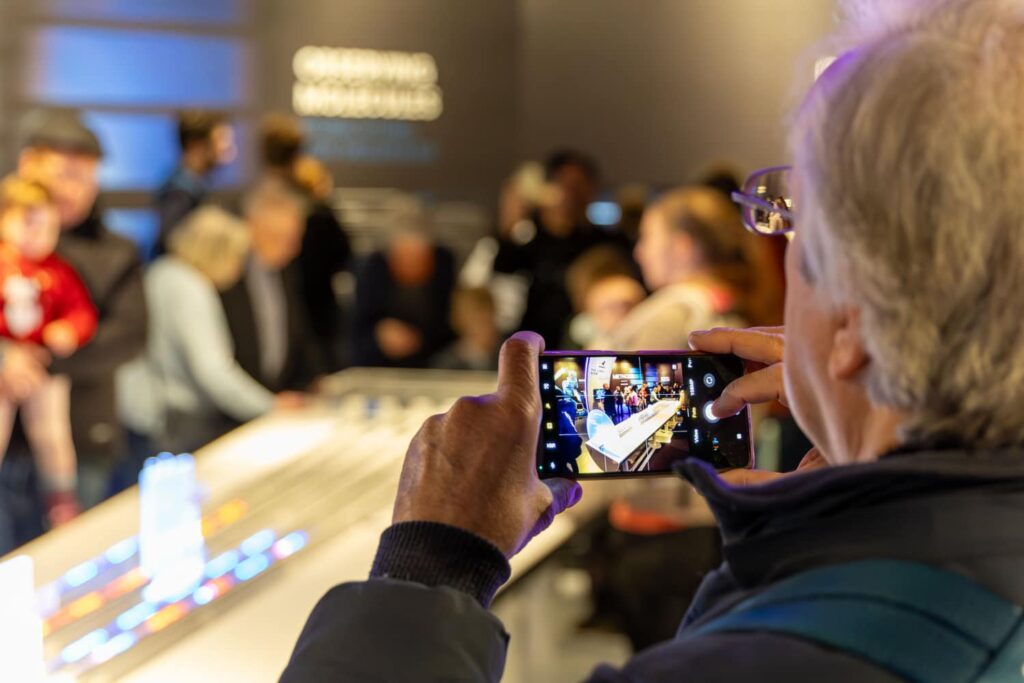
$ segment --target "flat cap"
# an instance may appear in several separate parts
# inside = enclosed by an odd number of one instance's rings
[[[103,149],[97,136],[84,124],[78,111],[67,109],[36,109],[27,113],[21,121],[19,140],[19,149],[38,147],[89,155],[99,158],[103,156]]]

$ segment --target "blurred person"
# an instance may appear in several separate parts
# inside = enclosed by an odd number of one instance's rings
[[[590,248],[602,243],[616,244],[626,253],[629,247],[621,245],[614,235],[597,230],[587,219],[586,210],[595,195],[599,180],[598,170],[592,159],[578,152],[566,150],[553,153],[545,163],[545,181],[549,189],[547,198],[538,205],[530,217],[536,230],[524,234],[517,239],[503,239],[494,258],[493,270],[497,273],[515,274],[526,277],[529,283],[519,327],[534,330],[543,336],[552,348],[558,347],[566,337],[573,309],[565,284],[566,272],[575,259]]]
[[[354,364],[365,366],[426,367],[431,357],[450,342],[452,334],[449,324],[454,276],[453,256],[449,250],[436,244],[421,229],[406,229],[395,235],[384,250],[370,254],[356,270],[356,293],[353,320]]]
[[[29,351],[44,359],[50,356],[67,357],[89,341],[96,330],[97,314],[84,285],[72,268],[54,253],[60,233],[60,222],[56,207],[46,189],[38,183],[11,175],[0,181],[0,333],[10,343],[35,346]],[[29,385],[9,384],[0,389],[0,461],[7,452],[16,411],[20,409],[21,420],[37,466],[49,526],[53,528],[68,522],[81,511],[77,496],[77,468],[69,414],[70,384],[67,377],[43,372]]]
[[[288,407],[298,404],[297,397],[286,392],[276,396],[242,368],[234,356],[235,350],[219,293],[233,287],[242,276],[249,254],[250,234],[245,222],[217,207],[204,206],[187,215],[168,240],[168,253],[154,262],[145,274],[145,288],[151,311],[148,347],[145,356],[121,368],[116,379],[122,414],[130,428],[148,436],[157,449],[176,453],[192,451],[207,444],[238,425],[256,418],[277,405]]]
[[[691,337],[692,348],[709,353],[735,352],[760,368],[728,385],[711,409],[720,418],[753,403],[782,397],[816,446],[793,475],[741,469],[721,476],[699,460],[683,463],[681,473],[711,503],[721,528],[725,563],[706,577],[673,639],[635,655],[621,667],[599,665],[588,679],[594,683],[696,680],[733,681],[1011,681],[1021,678],[1024,598],[1024,403],[1020,378],[1024,349],[1018,342],[1022,279],[1024,207],[1011,189],[1024,185],[1023,89],[1005,85],[1024,82],[1024,20],[1019,3],[1000,0],[932,0],[928,2],[850,2],[845,38],[831,47],[840,55],[813,85],[794,116],[789,144],[795,227],[786,265],[785,329],[715,330]],[[486,608],[511,571],[507,561],[581,495],[578,485],[562,480],[539,481],[536,471],[538,337],[523,333],[505,344],[495,395],[460,400],[446,415],[430,418],[408,448],[391,526],[383,532],[369,580],[335,587],[313,611],[281,681],[288,683],[356,677],[396,680],[500,680],[509,634]],[[757,175],[740,201],[756,204]]]
[[[90,508],[109,495],[113,468],[127,456],[126,436],[116,413],[114,378],[117,368],[139,355],[145,347],[147,318],[140,262],[135,244],[109,231],[103,224],[96,203],[99,191],[98,168],[103,151],[97,138],[82,122],[78,113],[67,110],[36,110],[23,121],[18,175],[43,185],[56,203],[62,230],[55,253],[73,267],[85,285],[99,315],[97,331],[92,341],[67,358],[55,358],[49,369],[50,375],[66,375],[71,381],[70,409],[73,439],[78,457],[78,495],[83,508]],[[43,371],[37,360],[23,354],[4,354],[0,378]]]
[[[322,372],[323,365],[316,346],[312,341],[309,325],[302,300],[301,277],[295,261],[301,249],[307,209],[306,199],[294,186],[277,177],[266,176],[242,197],[243,219],[248,230],[251,247],[241,276],[236,283],[220,292],[234,348],[235,359],[244,371],[272,392],[305,390]]]
[[[646,284],[654,294],[634,309],[609,335],[594,342],[596,347],[627,351],[685,348],[688,335],[695,330],[742,322],[743,300],[751,273],[746,249],[747,235],[731,202],[712,189],[694,186],[669,191],[652,204],[645,213],[635,254]]]
[[[333,285],[333,277],[349,268],[352,252],[347,234],[329,203],[334,187],[332,174],[325,164],[311,156],[302,156],[294,163],[294,179],[310,199],[310,207],[298,262],[303,284],[303,296],[310,325],[320,347],[321,354],[328,363],[327,371],[335,371],[341,368],[342,362],[339,346],[341,327],[340,312]]]
[[[632,311],[646,299],[648,293],[634,277],[625,275],[611,275],[596,280],[589,286],[584,297],[583,312],[588,318],[593,331],[589,345],[596,349],[600,341],[614,335]]]
[[[442,369],[492,371],[497,369],[497,357],[501,339],[495,323],[495,303],[488,288],[464,289],[455,289],[452,299],[451,327],[458,338],[431,359],[431,367]]]
[[[201,205],[208,198],[210,177],[217,168],[232,163],[237,156],[237,149],[234,130],[223,113],[203,110],[187,110],[179,113],[177,119],[177,129],[181,155],[178,167],[157,193],[156,204],[159,220],[159,232],[154,251],[154,257],[162,255],[166,250],[169,237],[172,231],[187,214]]]
[[[646,292],[636,278],[636,264],[620,250],[608,244],[601,244],[588,250],[575,259],[566,271],[565,284],[575,315],[569,323],[567,343],[580,348],[590,348],[593,341],[607,331],[632,308],[646,297]],[[596,288],[598,296],[591,296]]]
[[[306,144],[306,134],[299,119],[289,114],[279,113],[272,113],[262,117],[259,128],[260,142],[259,141],[260,160],[264,173],[283,179],[293,183],[296,163],[302,154]]]

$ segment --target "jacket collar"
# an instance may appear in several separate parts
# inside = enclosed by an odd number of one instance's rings
[[[692,458],[676,468],[707,500],[722,531],[724,555],[740,584],[759,583],[813,566],[880,555],[922,561],[999,552],[1024,555],[1024,528],[1019,517],[1024,509],[1024,449],[1010,449],[1001,451],[974,451],[964,450],[897,452],[872,463],[830,467],[799,473],[758,486],[731,487],[707,464]]]

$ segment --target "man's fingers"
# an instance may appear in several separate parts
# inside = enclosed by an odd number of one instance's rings
[[[713,330],[693,332],[689,337],[689,344],[691,349],[708,353],[723,354],[733,354],[749,361],[753,361],[770,365],[781,361],[783,357],[784,339],[781,328],[763,328],[741,329],[717,328]]]
[[[754,404],[777,400],[784,405],[787,405],[784,388],[782,364],[775,364],[739,378],[727,385],[720,396],[714,402],[711,409],[713,414],[720,419],[737,414],[745,405]]]
[[[582,489],[577,481],[565,479],[549,479],[540,482],[549,489],[551,494],[551,501],[547,508],[543,511],[531,530],[509,556],[515,555],[534,537],[548,528],[558,514],[576,504],[582,498]]]
[[[538,394],[538,358],[544,347],[544,339],[533,332],[517,332],[502,345],[499,360],[497,394],[502,395],[535,398]]]

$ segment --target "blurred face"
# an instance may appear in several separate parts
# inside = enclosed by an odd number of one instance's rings
[[[388,254],[388,263],[393,277],[400,284],[406,286],[418,286],[426,283],[433,275],[435,266],[433,245],[425,236],[411,233],[396,236],[389,247]]]
[[[633,308],[645,298],[646,293],[638,282],[631,277],[622,276],[606,278],[594,284],[587,293],[584,302],[584,310],[591,318],[595,326],[601,334],[612,334]]]
[[[236,159],[238,152],[234,129],[230,124],[225,123],[214,127],[211,133],[211,142],[213,165],[218,166],[223,166],[231,163]]]
[[[285,202],[280,202],[256,207],[247,216],[250,227],[252,240],[252,250],[256,258],[267,268],[277,270],[285,267],[297,256],[301,248],[305,217],[299,207]]]
[[[596,188],[584,169],[574,165],[566,165],[557,171],[552,178],[553,183],[558,186],[561,192],[568,218],[575,224],[582,223],[585,217],[587,206],[592,202]]]
[[[32,261],[40,261],[53,253],[59,236],[60,222],[57,210],[48,204],[30,207],[20,207],[7,210],[0,219],[0,238],[3,242],[11,245],[23,256]]]
[[[24,150],[19,157],[18,173],[28,179],[37,181],[47,188],[54,200],[59,216],[61,228],[67,230],[78,226],[88,216],[94,205],[99,191],[98,172],[99,160],[89,155],[36,148]]]
[[[672,227],[665,218],[662,212],[655,209],[649,209],[644,213],[640,224],[639,239],[634,249],[634,258],[640,267],[645,284],[653,291],[660,289],[677,281],[693,264],[692,241],[687,234]]]

